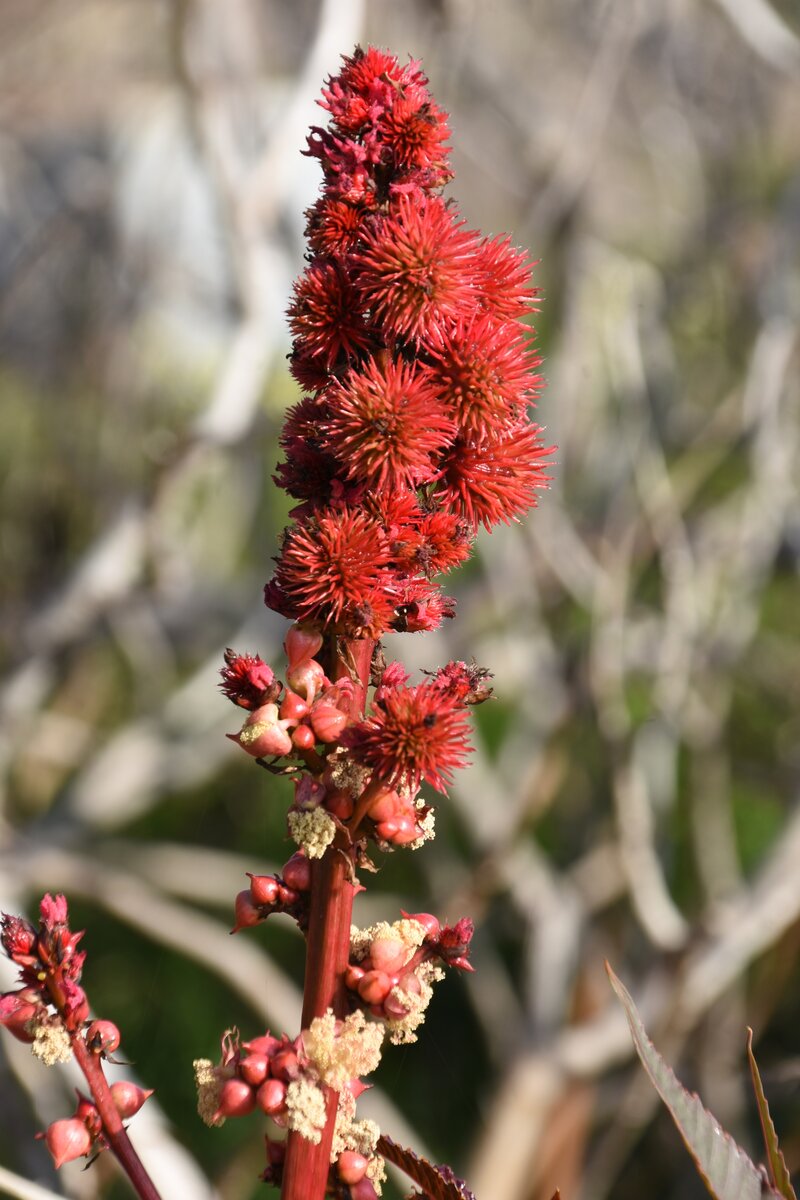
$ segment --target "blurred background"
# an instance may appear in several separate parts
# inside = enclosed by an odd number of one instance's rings
[[[706,1195],[639,1066],[602,966],[607,957],[634,994],[657,1045],[735,1137],[761,1158],[743,1051],[749,1023],[790,1167],[800,1168],[800,481],[800,11],[792,0],[6,0],[0,11],[0,754],[0,900],[5,910],[33,915],[43,889],[65,891],[89,956],[84,978],[96,1012],[118,1023],[137,1079],[158,1091],[132,1125],[135,1140],[167,1200],[248,1200],[262,1195],[263,1146],[257,1117],[208,1131],[196,1116],[191,1059],[216,1056],[222,1030],[297,1032],[303,943],[281,918],[231,939],[232,899],[250,871],[275,870],[289,854],[283,821],[290,785],[264,775],[222,736],[239,722],[215,687],[225,645],[279,664],[285,623],[260,603],[288,505],[271,481],[283,411],[298,395],[286,369],[286,297],[303,261],[303,211],[315,198],[318,166],[301,154],[323,80],[358,41],[422,59],[436,100],[452,114],[455,196],[470,224],[532,248],[545,298],[537,326],[548,382],[538,416],[559,448],[552,486],[527,522],[480,538],[478,556],[454,578],[459,618],[440,633],[394,637],[388,651],[415,669],[470,657],[494,671],[496,699],[479,709],[475,763],[438,807],[438,840],[419,854],[392,854],[356,909],[361,925],[409,909],[475,917],[474,975],[441,984],[417,1045],[389,1050],[362,1107],[398,1140],[451,1165],[484,1200],[623,1200]],[[119,1200],[130,1194],[108,1158],[54,1172],[36,1131],[72,1110],[74,1075],[42,1067],[19,1042],[0,1039],[0,1195]]]

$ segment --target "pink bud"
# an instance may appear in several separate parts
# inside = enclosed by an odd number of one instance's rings
[[[429,913],[414,913],[410,914],[401,910],[403,916],[408,919],[413,920],[423,925],[426,930],[426,937],[436,937],[440,929],[440,922],[435,916]]]
[[[314,748],[317,740],[314,732],[310,726],[305,724],[300,724],[294,730],[291,736],[292,745],[299,750],[310,750]]]
[[[247,1083],[256,1088],[262,1084],[269,1073],[269,1058],[263,1054],[250,1054],[241,1061],[238,1068],[239,1074]]]
[[[291,739],[283,724],[279,723],[278,708],[273,702],[261,706],[251,712],[239,733],[226,735],[230,739],[236,742],[249,754],[256,757],[290,754],[292,746]]]
[[[251,873],[246,872],[251,881],[249,893],[252,904],[256,906],[272,906],[278,901],[280,886],[277,880],[272,876],[257,876]]]
[[[287,885],[296,891],[308,891],[311,886],[311,866],[307,857],[298,851],[285,863],[281,873]]]
[[[295,788],[295,804],[299,809],[308,810],[318,807],[324,800],[326,796],[326,788],[319,780],[308,774],[303,774]]]
[[[235,900],[235,923],[231,933],[235,933],[244,928],[256,925],[263,919],[258,909],[253,903],[250,889],[239,891]]]
[[[380,839],[397,845],[405,845],[418,839],[422,834],[413,819],[406,816],[396,816],[386,821],[380,822],[376,825],[376,833]]]
[[[282,720],[293,722],[300,721],[308,713],[309,709],[308,703],[302,697],[288,690],[280,706],[279,715]]]
[[[322,636],[316,627],[307,623],[299,623],[294,625],[288,630],[284,643],[284,649],[291,668],[304,659],[310,659],[321,649],[323,642]]]
[[[119,1031],[115,1024],[107,1020],[96,1020],[91,1023],[86,1031],[85,1038],[87,1046],[93,1053],[111,1053],[119,1047],[121,1036]]]
[[[350,1187],[350,1200],[377,1200],[377,1193],[371,1181],[366,1176]]]
[[[344,977],[345,985],[349,988],[353,990],[357,989],[359,983],[366,973],[363,967],[353,964],[349,964],[345,972]]]
[[[45,1135],[45,1140],[57,1169],[68,1162],[88,1154],[92,1144],[92,1139],[85,1125],[81,1120],[74,1118],[57,1120],[49,1126]]]
[[[12,1036],[24,1043],[29,1044],[34,1041],[34,1035],[26,1027],[31,1020],[44,1012],[44,1008],[38,1001],[32,1002],[25,996],[24,992],[11,992],[0,996],[0,1023]]]
[[[332,705],[319,702],[312,708],[310,718],[312,726],[320,742],[326,743],[333,743],[337,741],[342,731],[348,723],[348,718],[346,714]]]
[[[391,975],[400,970],[405,964],[409,956],[408,947],[399,938],[378,937],[371,942],[369,955],[374,967]]]
[[[136,1114],[146,1101],[153,1093],[153,1089],[144,1090],[133,1083],[128,1081],[117,1081],[112,1084],[110,1090],[117,1110],[123,1119],[129,1118]]]
[[[287,683],[292,689],[305,697],[306,701],[310,704],[325,685],[327,681],[324,671],[321,665],[313,659],[303,659],[289,670],[286,677]]]
[[[237,1078],[231,1078],[224,1082],[220,1091],[218,1108],[214,1116],[214,1121],[222,1117],[235,1117],[247,1115],[254,1110],[256,1101],[256,1092],[244,1080]]]
[[[267,1033],[242,1044],[243,1048],[250,1055],[263,1055],[268,1058],[274,1054],[282,1045],[281,1040]]]
[[[381,1005],[392,988],[392,982],[390,978],[385,972],[377,970],[371,970],[366,972],[357,985],[358,993],[368,1005]]]
[[[277,1052],[271,1059],[271,1069],[273,1076],[288,1083],[298,1078],[300,1071],[299,1061],[296,1052],[288,1047]]]
[[[273,1116],[285,1110],[287,1088],[287,1084],[279,1079],[271,1078],[264,1081],[258,1089],[256,1100],[259,1108],[268,1115]]]
[[[365,1176],[368,1165],[368,1158],[352,1150],[344,1150],[337,1159],[337,1173],[344,1184],[352,1185],[358,1183]]]
[[[395,816],[401,803],[398,793],[392,789],[386,789],[381,791],[369,807],[369,817],[376,822],[387,821]]]
[[[354,802],[352,797],[348,792],[336,790],[328,794],[325,804],[327,810],[341,821],[347,821],[354,811]]]

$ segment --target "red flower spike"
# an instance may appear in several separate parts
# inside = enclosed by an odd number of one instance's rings
[[[464,707],[431,684],[422,684],[411,688],[396,688],[384,695],[380,706],[368,720],[345,731],[342,740],[350,749],[356,761],[374,770],[378,776],[392,786],[403,786],[416,790],[424,779],[443,792],[454,770],[464,765],[471,747],[468,738],[468,720]]]

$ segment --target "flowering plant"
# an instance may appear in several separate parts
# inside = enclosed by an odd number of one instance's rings
[[[382,634],[434,630],[455,611],[436,579],[467,559],[478,528],[516,520],[536,502],[550,452],[528,414],[541,383],[525,320],[537,305],[530,263],[505,237],[487,238],[470,229],[441,191],[449,180],[447,116],[432,102],[421,67],[372,48],[350,55],[322,93],[330,125],[312,130],[307,150],[323,167],[323,194],[308,214],[309,261],[290,303],[291,371],[306,395],[287,415],[276,482],[298,501],[264,594],[267,605],[289,619],[284,682],[258,656],[226,652],[222,692],[248,715],[232,739],[266,769],[294,782],[287,827],[298,848],[276,876],[255,876],[235,900],[235,933],[282,912],[297,920],[308,941],[301,1034],[261,1034],[244,1043],[235,1029],[223,1033],[221,1060],[195,1062],[200,1116],[212,1126],[259,1109],[289,1136],[268,1139],[264,1180],[279,1184],[286,1200],[369,1200],[379,1194],[385,1156],[400,1164],[431,1195],[467,1196],[465,1184],[400,1149],[370,1121],[355,1119],[362,1078],[376,1067],[385,1033],[395,1043],[413,1041],[435,985],[447,967],[468,971],[472,923],[464,917],[451,927],[422,912],[360,930],[351,923],[352,904],[373,849],[418,848],[434,835],[434,810],[421,793],[423,783],[442,793],[470,753],[468,708],[490,696],[487,670],[453,661],[413,684],[399,662],[386,663],[379,644]],[[92,1021],[80,981],[83,962],[63,897],[47,897],[38,930],[19,918],[4,918],[3,945],[21,969],[20,989],[2,998],[0,1020],[47,1062],[74,1053],[91,1089],[71,1118],[53,1124],[45,1135],[57,1164],[110,1147],[141,1197],[157,1196],[121,1125],[147,1097],[132,1085],[106,1085],[101,1061],[117,1047],[120,1036],[110,1022]]]

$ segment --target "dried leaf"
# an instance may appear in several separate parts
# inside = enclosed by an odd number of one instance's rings
[[[752,1029],[748,1027],[747,1034],[747,1052],[767,1154],[768,1167],[772,1183],[785,1200],[797,1200],[786,1165],[785,1161],[779,1146],[776,1131],[772,1120],[752,1047],[753,1034]]]
[[[650,1041],[631,997],[607,963],[606,968],[613,988],[625,1010],[635,1047],[642,1063],[658,1093],[668,1109],[694,1162],[710,1193],[717,1200],[763,1200],[767,1197],[782,1200],[781,1196],[769,1184],[765,1172],[761,1170],[722,1128],[713,1116],[704,1107],[698,1096],[686,1090]]]
[[[451,1168],[445,1165],[435,1165],[420,1157],[412,1150],[401,1147],[385,1134],[379,1138],[377,1149],[379,1153],[409,1176],[423,1191],[420,1200],[475,1200],[474,1194],[470,1191],[465,1182],[456,1177]]]

